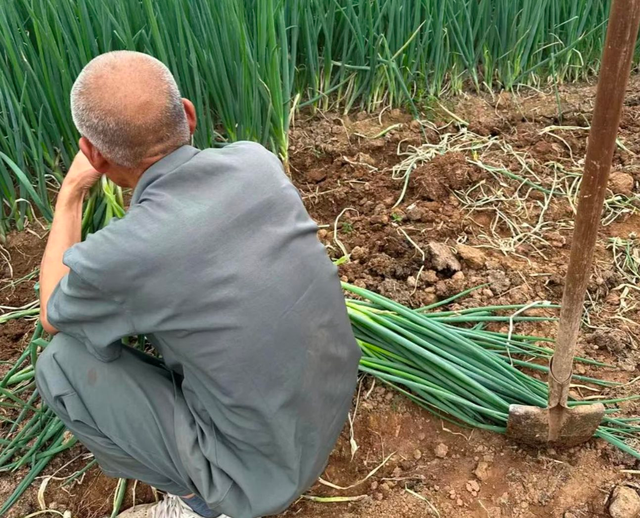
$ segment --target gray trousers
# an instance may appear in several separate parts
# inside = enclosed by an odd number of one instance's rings
[[[40,356],[36,366],[36,384],[42,397],[79,441],[93,453],[105,474],[116,477],[136,479],[173,494],[183,496],[196,492],[179,458],[174,428],[174,404],[176,396],[172,373],[157,359],[125,346],[120,357],[112,362],[102,362],[89,353],[84,344],[67,335],[60,333],[55,336]]]

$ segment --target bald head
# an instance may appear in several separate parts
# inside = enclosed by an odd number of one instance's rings
[[[100,153],[105,159],[119,166],[130,168],[138,167],[147,157],[167,154],[190,141],[190,130],[180,93],[171,72],[162,62],[146,54],[128,51],[116,51],[100,55],[86,65],[74,83],[71,93],[71,109],[74,122],[78,130]]]

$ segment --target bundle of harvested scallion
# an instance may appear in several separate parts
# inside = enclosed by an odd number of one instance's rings
[[[549,339],[487,331],[483,323],[494,321],[510,322],[510,330],[516,321],[547,320],[551,318],[520,316],[519,312],[535,305],[481,307],[458,311],[426,312],[442,304],[414,310],[364,289],[343,283],[343,288],[365,300],[347,299],[347,307],[355,335],[363,352],[360,369],[391,385],[419,405],[442,418],[463,426],[475,427],[505,434],[510,404],[546,406],[548,393],[546,383],[527,374],[516,367],[547,371],[549,367],[534,362],[550,358],[552,351],[535,343]],[[609,407],[596,435],[637,458],[640,454],[629,442],[640,437],[640,417],[615,418],[611,416],[620,410]],[[583,384],[608,388],[622,384],[576,375],[574,380]],[[597,400],[606,405],[612,405],[640,397],[631,396]],[[605,363],[577,357],[576,361],[601,367],[609,367]],[[503,309],[517,310],[513,316],[499,316],[494,313]],[[592,403],[572,400],[571,405]]]

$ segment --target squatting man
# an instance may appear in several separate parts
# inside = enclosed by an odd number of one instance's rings
[[[196,127],[195,105],[181,96],[171,72],[158,60],[142,53],[119,51],[100,55],[85,66],[71,90],[72,117],[80,135],[79,152],[68,170],[57,199],[54,218],[41,266],[40,295],[43,328],[54,337],[36,363],[36,382],[41,395],[74,435],[92,452],[106,475],[141,480],[167,493],[160,503],[134,507],[122,513],[121,517],[213,517],[252,518],[281,512],[320,476],[346,418],[355,385],[360,352],[352,335],[336,270],[316,236],[316,228],[277,158],[257,143],[240,142],[218,149],[199,150],[189,144]],[[133,193],[127,214],[80,242],[83,196],[103,175]],[[144,334],[158,353],[158,358],[122,344],[121,338]]]

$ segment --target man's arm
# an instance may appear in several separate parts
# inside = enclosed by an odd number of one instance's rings
[[[53,292],[60,281],[70,270],[62,262],[64,253],[72,246],[81,240],[82,207],[85,194],[99,179],[101,175],[91,165],[83,153],[79,152],[74,159],[64,180],[57,199],[52,226],[41,264],[40,277],[40,296],[41,320],[44,330],[53,335],[58,332],[47,320],[47,304]]]

